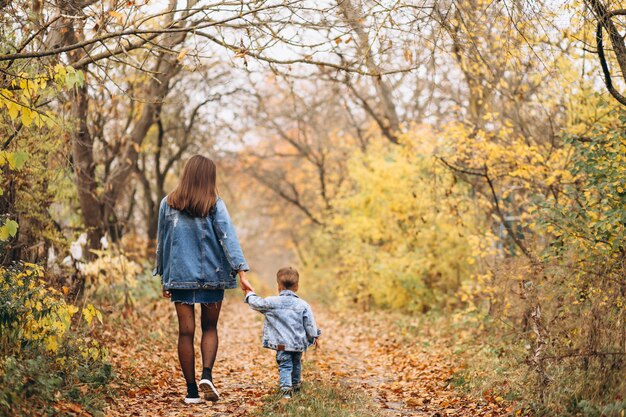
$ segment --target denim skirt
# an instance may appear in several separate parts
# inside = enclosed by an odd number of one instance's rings
[[[222,301],[224,297],[224,289],[197,289],[193,290],[181,289],[170,289],[171,297],[171,301],[187,304],[195,304],[216,303]]]

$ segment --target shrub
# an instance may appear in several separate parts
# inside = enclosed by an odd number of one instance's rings
[[[483,323],[489,331],[489,345],[503,351],[504,355],[492,355],[486,350],[478,349],[464,378],[472,380],[477,392],[495,388],[504,397],[516,390],[518,398],[539,416],[623,416],[626,411],[626,326],[626,175],[625,160],[626,140],[623,134],[626,114],[617,110],[602,124],[595,125],[584,137],[570,135],[565,137],[565,145],[571,157],[567,176],[572,180],[561,185],[562,189],[559,195],[535,196],[533,214],[534,230],[545,235],[545,250],[536,252],[538,267],[521,258],[499,260],[497,268],[492,269],[488,298],[491,302]],[[497,366],[505,368],[502,374],[483,371]]]
[[[86,264],[84,268],[87,289],[90,295],[107,304],[123,304],[129,307],[134,302],[132,294],[142,288],[138,284],[138,279],[145,270],[136,262],[129,259],[119,247],[114,246],[106,250],[91,250],[97,257]],[[152,281],[158,281],[156,278],[150,277]]]
[[[86,305],[78,316],[79,308],[66,302],[60,292],[48,286],[43,280],[43,269],[33,264],[17,264],[8,268],[0,268],[0,415],[59,415],[68,414],[80,407],[91,413],[102,411],[107,382],[112,378],[112,368],[106,361],[107,351],[98,341],[89,336],[89,331],[95,319],[102,321],[101,313],[91,305]]]
[[[432,134],[427,131],[415,131],[403,138],[403,146],[390,146],[384,142],[372,143],[366,152],[356,152],[348,164],[348,173],[343,195],[335,201],[329,215],[331,219],[325,230],[317,234],[310,247],[314,254],[309,268],[321,292],[329,291],[343,299],[365,306],[399,309],[407,311],[425,311],[429,309],[459,303],[455,296],[463,281],[470,278],[474,269],[472,235],[482,221],[469,197],[469,187],[456,181],[454,177],[435,157]]]

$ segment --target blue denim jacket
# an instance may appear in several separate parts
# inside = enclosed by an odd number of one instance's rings
[[[225,204],[219,197],[215,206],[207,217],[194,217],[170,207],[164,198],[160,205],[158,224],[158,239],[156,255],[156,266],[152,275],[161,275],[163,289],[222,289],[235,288],[237,284],[237,272],[241,270],[249,270]]]
[[[263,331],[263,347],[276,350],[303,352],[321,335],[321,330],[317,328],[311,307],[303,300],[298,297],[292,290],[282,290],[279,295],[263,298],[250,291],[246,296],[245,301],[251,308],[264,314],[265,320]]]

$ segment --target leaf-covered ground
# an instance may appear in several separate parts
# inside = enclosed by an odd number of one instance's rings
[[[114,342],[110,347],[111,358],[119,374],[116,386],[120,395],[110,399],[107,415],[114,416],[272,416],[276,415],[325,416],[499,416],[507,414],[505,407],[494,399],[490,402],[468,398],[456,392],[449,382],[456,368],[450,359],[454,357],[448,349],[431,345],[426,348],[423,342],[407,343],[407,338],[397,334],[397,327],[380,317],[376,319],[354,312],[343,314],[331,313],[318,306],[314,306],[318,322],[324,333],[319,351],[310,350],[305,356],[304,378],[308,383],[304,394],[285,405],[276,397],[277,373],[273,353],[260,347],[262,316],[250,310],[240,299],[233,297],[225,300],[220,320],[220,347],[213,378],[222,395],[220,402],[189,405],[183,403],[185,388],[176,353],[176,338],[177,328],[174,308],[165,300],[138,308],[131,314],[111,320],[102,336]],[[200,370],[199,351],[197,347],[197,374]]]

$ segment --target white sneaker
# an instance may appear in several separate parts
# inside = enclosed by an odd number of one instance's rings
[[[201,391],[205,393],[205,399],[211,401],[217,401],[219,398],[219,394],[217,390],[211,380],[207,379],[201,379],[199,383],[199,387]]]
[[[281,387],[280,391],[283,399],[290,399],[292,395],[292,388],[290,387]]]
[[[195,384],[188,384],[187,389],[187,394],[184,400],[185,404],[197,404],[202,402],[198,392],[198,388]]]
[[[198,404],[202,402],[202,399],[199,397],[187,397],[183,400],[187,404]]]

